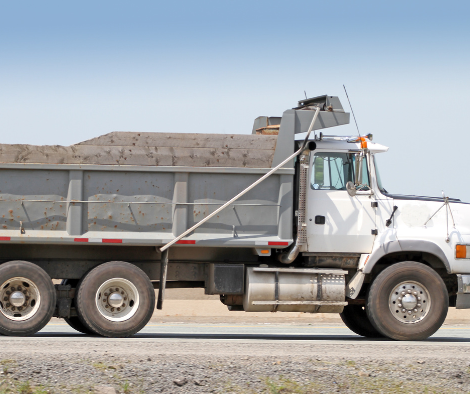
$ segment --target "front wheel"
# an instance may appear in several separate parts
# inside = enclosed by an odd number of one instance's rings
[[[366,311],[370,321],[375,328],[386,337],[397,340],[423,340],[434,334],[442,325],[446,317],[448,309],[448,292],[442,279],[432,268],[420,263],[408,261],[395,264],[387,268],[376,277],[369,290],[366,306]]]
[[[142,270],[134,265],[124,262],[115,261],[102,264],[93,269],[84,277],[79,285],[75,301],[79,318],[83,325],[92,332],[109,337],[125,337],[133,335],[142,329],[149,321],[155,308],[155,294],[153,286],[148,277]]]

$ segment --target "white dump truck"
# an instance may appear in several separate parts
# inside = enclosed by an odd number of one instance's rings
[[[0,333],[4,335],[32,335],[46,325],[55,315],[80,332],[118,338],[135,334],[147,324],[156,306],[155,288],[159,290],[157,307],[162,309],[165,288],[202,287],[207,294],[217,294],[230,311],[269,312],[339,313],[345,324],[360,336],[419,341],[432,335],[443,324],[449,307],[470,308],[470,205],[451,198],[389,194],[379,174],[380,155],[388,150],[368,136],[323,135],[324,129],[349,123],[349,117],[337,97],[326,95],[300,101],[297,107],[284,112],[282,117],[258,117],[250,134],[229,135],[215,134],[115,132],[69,146],[0,145]]]

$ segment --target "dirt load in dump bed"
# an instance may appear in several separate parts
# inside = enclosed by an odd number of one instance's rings
[[[119,132],[112,132],[101,136],[69,146],[49,145],[42,146],[22,144],[0,144],[0,163],[63,164],[114,165],[164,166],[221,167],[270,168],[272,163],[277,140],[277,136],[241,134],[237,135],[219,134]]]

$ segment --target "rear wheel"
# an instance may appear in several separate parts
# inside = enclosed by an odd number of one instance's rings
[[[47,273],[41,268],[34,264],[24,261],[13,261],[0,265],[0,331],[3,335],[18,336],[26,336],[31,335],[42,329],[50,320],[54,312],[56,304],[56,293],[51,279]]]
[[[86,326],[82,323],[78,316],[72,316],[67,318],[67,317],[64,318],[65,322],[72,328],[81,333],[91,335],[96,334],[96,333],[92,331]],[[70,280],[64,279],[61,284],[65,285],[69,284],[77,289],[79,284],[79,280]],[[75,297],[72,303],[72,307],[73,305],[76,309],[75,301]]]
[[[379,274],[373,282],[369,291],[366,308],[367,314],[373,326],[383,335],[395,340],[423,340],[434,334],[442,325],[446,317],[448,309],[448,292],[442,279],[432,268],[420,263],[408,261],[390,266]]]
[[[77,292],[76,301],[77,310],[81,323],[90,330],[104,336],[111,337],[126,337],[134,334],[141,330],[149,321],[155,308],[155,294],[153,286],[148,277],[142,270],[134,265],[124,262],[108,262],[93,269],[83,278]]]
[[[81,322],[78,316],[72,316],[68,318],[66,317],[64,318],[65,322],[72,328],[79,332],[84,334],[91,335],[96,334],[92,331]]]
[[[371,323],[368,317],[364,306],[360,305],[347,305],[344,309],[340,316],[345,325],[352,331],[358,335],[370,338],[380,338],[384,336],[379,333]]]

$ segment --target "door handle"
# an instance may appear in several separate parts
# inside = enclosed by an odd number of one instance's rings
[[[315,216],[315,224],[324,225],[325,223],[325,216],[324,216],[319,215]]]

